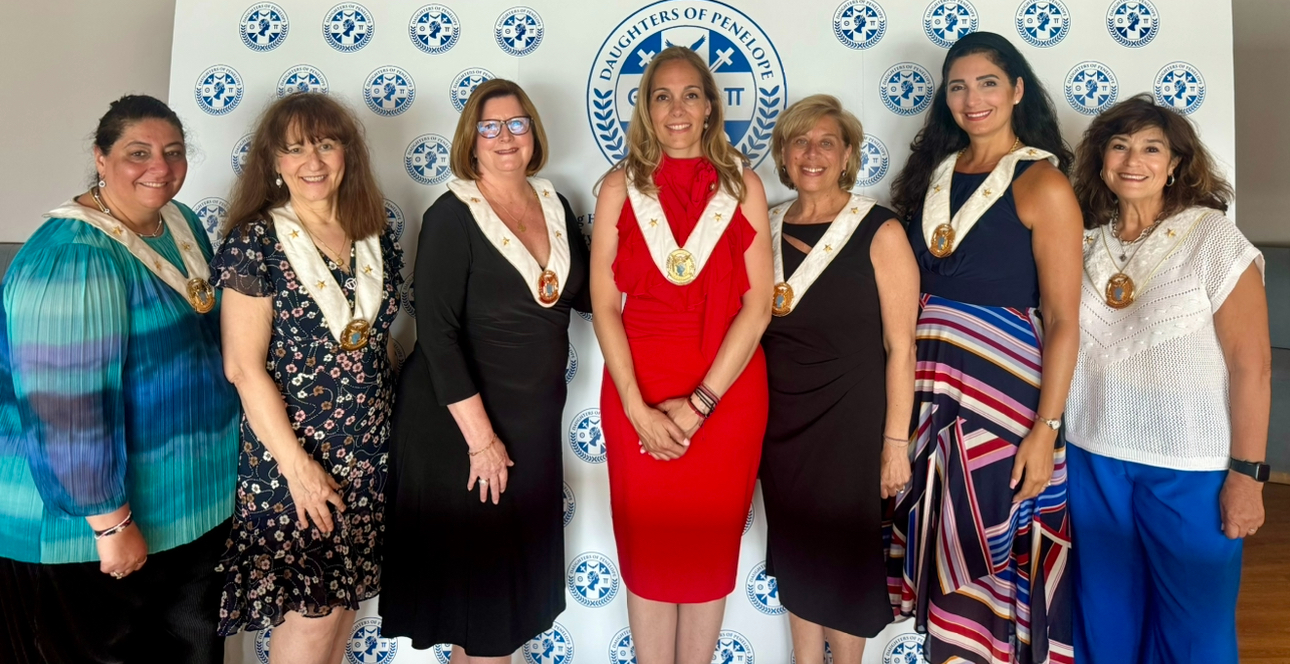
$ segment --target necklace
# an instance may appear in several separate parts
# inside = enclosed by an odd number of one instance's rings
[[[313,240],[317,243],[321,243],[325,249],[328,256],[343,272],[349,273],[349,261],[343,259],[346,255],[343,251],[338,251],[319,236],[314,234],[307,224],[302,223],[306,231]],[[342,243],[342,250],[349,242],[349,238],[347,237]]]
[[[529,204],[531,198],[525,195],[522,205],[522,215],[517,215],[511,210],[509,206],[504,205],[498,196],[497,201],[511,218],[514,222],[518,218],[516,225],[519,232],[527,232],[527,227],[524,222],[527,218],[530,207]],[[491,204],[495,197],[484,194]]]
[[[1158,221],[1143,229],[1140,233],[1138,237],[1126,244],[1120,237],[1121,228],[1119,226],[1119,214],[1117,210],[1114,215],[1111,221],[1111,226],[1112,234],[1120,248],[1119,259],[1120,263],[1127,265],[1127,260],[1131,260],[1132,255],[1127,255],[1127,247],[1140,243],[1148,237],[1158,225]],[[1139,248],[1135,249],[1133,255],[1136,255]]]
[[[99,187],[95,186],[90,191],[93,200],[100,211],[116,219],[110,209],[105,205],[100,196]],[[143,238],[154,239],[159,237],[163,234],[165,229],[162,218],[159,213],[156,224],[157,228],[153,233],[149,234],[139,233],[136,230],[136,234]]]

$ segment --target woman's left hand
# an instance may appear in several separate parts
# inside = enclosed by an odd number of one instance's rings
[[[658,404],[657,408],[668,416],[683,432],[687,440],[692,439],[704,420],[695,413],[688,403],[689,397],[669,399]]]
[[[1250,477],[1229,471],[1227,477],[1220,493],[1220,513],[1221,521],[1220,528],[1228,539],[1238,539],[1253,535],[1264,524],[1265,514],[1263,500],[1263,485]]]
[[[1042,432],[1033,429],[1022,441],[1014,459],[1010,487],[1016,491],[1012,502],[1016,503],[1037,497],[1048,486],[1053,472],[1054,460],[1053,431]],[[1047,428],[1041,422],[1038,426]]]
[[[911,478],[911,467],[908,452],[908,444],[895,444],[887,440],[883,446],[881,465],[881,497],[885,499],[897,496],[907,485]]]

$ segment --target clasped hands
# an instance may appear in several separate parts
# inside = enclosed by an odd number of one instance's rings
[[[691,396],[667,399],[653,407],[642,401],[627,409],[627,415],[638,435],[642,454],[647,454],[656,460],[663,461],[678,459],[687,452],[691,439],[703,422],[703,418],[698,415],[688,402]]]

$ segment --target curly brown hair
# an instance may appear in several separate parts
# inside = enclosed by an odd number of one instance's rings
[[[1185,117],[1170,108],[1158,105],[1150,95],[1142,93],[1117,104],[1095,118],[1085,132],[1076,152],[1076,161],[1073,176],[1075,193],[1083,211],[1085,228],[1092,229],[1109,223],[1118,208],[1118,199],[1100,176],[1104,166],[1103,156],[1112,139],[1117,136],[1127,136],[1149,128],[1158,128],[1164,134],[1172,157],[1180,159],[1174,171],[1174,184],[1164,189],[1164,205],[1157,219],[1163,219],[1194,206],[1206,207],[1226,212],[1233,197],[1233,188],[1218,171],[1214,160],[1201,141],[1192,123]]]

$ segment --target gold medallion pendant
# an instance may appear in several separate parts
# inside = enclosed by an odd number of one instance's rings
[[[370,323],[366,320],[359,318],[351,321],[347,324],[342,333],[340,341],[340,347],[346,351],[353,351],[362,349],[367,345],[370,337],[371,327]]]
[[[1129,276],[1123,273],[1116,273],[1109,278],[1105,291],[1106,304],[1115,309],[1122,309],[1132,304],[1135,297],[1135,284]]]
[[[215,293],[213,288],[206,279],[199,278],[193,278],[186,283],[187,298],[194,310],[201,314],[209,313],[215,306]]]
[[[559,280],[556,274],[550,270],[545,270],[540,275],[538,281],[538,297],[541,303],[549,305],[554,303],[560,298]]]
[[[780,317],[788,315],[792,311],[794,296],[793,288],[786,282],[782,282],[775,285],[772,297],[772,312],[774,316]]]
[[[954,250],[955,230],[948,224],[941,224],[935,228],[932,237],[929,250],[936,258],[943,258],[951,254]]]
[[[693,281],[698,271],[692,254],[684,249],[677,249],[668,255],[666,261],[666,276],[673,284],[684,285]]]

